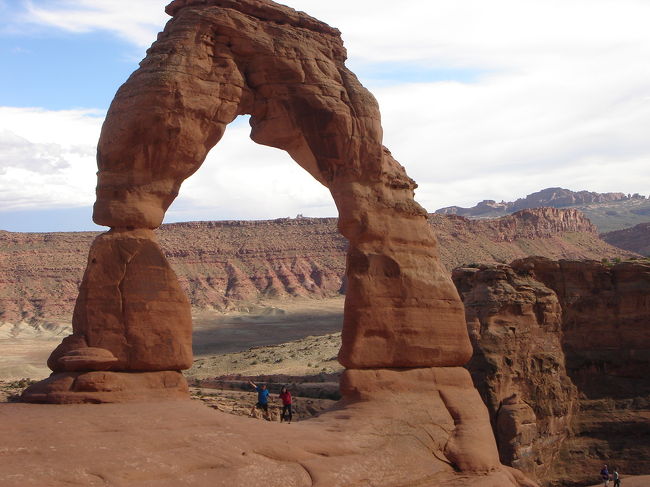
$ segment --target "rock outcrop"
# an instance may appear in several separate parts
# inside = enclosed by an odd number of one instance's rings
[[[350,454],[340,456],[341,442],[317,447],[321,456],[312,463],[299,448],[278,456],[276,448],[262,454],[293,469],[282,475],[297,479],[300,484],[343,485],[415,485],[435,478],[450,485],[534,485],[522,475],[501,465],[485,408],[463,365],[472,355],[462,303],[451,279],[438,260],[437,245],[425,212],[413,199],[416,184],[383,146],[378,103],[344,65],[346,55],[339,31],[311,17],[268,0],[175,0],[165,9],[173,17],[130,79],[120,88],[109,109],[98,144],[98,185],[93,220],[112,229],[95,239],[74,311],[73,332],[51,355],[55,375],[28,388],[22,395],[27,401],[64,402],[124,401],[148,395],[176,397],[185,386],[178,370],[191,366],[189,305],[153,236],[184,180],[199,168],[210,149],[219,141],[227,124],[242,114],[251,114],[252,140],[285,150],[304,168],[330,190],[339,211],[338,229],[348,241],[346,265],[347,290],[339,362],[347,368],[342,379],[343,411],[338,413],[348,429],[367,432]],[[332,437],[333,425],[330,418],[312,438]],[[222,463],[222,470],[230,470],[231,461]]]
[[[555,464],[563,443],[571,431],[571,422],[577,409],[577,390],[567,375],[562,347],[562,309],[555,293],[528,275],[519,275],[510,266],[499,265],[476,268],[457,268],[453,274],[454,281],[464,301],[468,328],[474,348],[474,355],[467,366],[477,387],[488,407],[502,462],[522,470],[540,481],[547,479]]]
[[[593,399],[607,397],[617,398],[650,395],[650,382],[647,375],[650,351],[650,264],[642,262],[625,262],[609,266],[600,262],[552,261],[538,256],[513,262],[512,267],[522,273],[526,272],[556,293],[563,310],[563,346],[566,357],[567,370],[572,380],[586,396]]]
[[[616,465],[630,475],[650,472],[647,417],[650,410],[650,381],[646,372],[650,367],[650,307],[650,264],[639,261],[610,265],[595,261],[552,261],[538,256],[515,261],[510,265],[485,265],[454,270],[454,279],[466,306],[468,329],[476,352],[467,366],[489,410],[502,461],[552,485],[586,485],[602,463]]]
[[[636,199],[642,200],[647,198],[643,195],[636,194],[632,195],[619,192],[607,193],[601,193],[586,191],[574,191],[558,187],[544,189],[528,195],[524,198],[520,198],[513,202],[497,202],[493,200],[485,200],[470,208],[464,208],[456,206],[447,207],[436,210],[436,213],[447,214],[454,214],[463,216],[480,217],[487,214],[493,217],[495,213],[506,214],[526,209],[542,207],[550,207],[561,208],[579,205],[584,205]]]

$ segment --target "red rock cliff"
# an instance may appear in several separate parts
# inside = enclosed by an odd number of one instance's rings
[[[195,308],[228,309],[265,297],[329,296],[345,289],[344,274],[347,242],[337,229],[337,220],[333,218],[284,218],[269,221],[192,222],[163,225],[156,233],[165,254]],[[447,269],[472,263],[506,262],[531,255],[540,255],[552,258],[594,259],[624,257],[629,254],[600,240],[582,214],[573,210],[540,209],[529,210],[495,220],[470,220],[452,215],[430,215],[429,222],[438,238],[442,262]],[[89,247],[97,232],[45,233],[16,233],[0,231],[0,322],[16,323],[23,321],[34,324],[69,320],[83,272]]]
[[[563,443],[569,434],[571,422],[577,409],[577,390],[567,375],[562,347],[562,311],[556,295],[552,290],[528,276],[518,274],[506,264],[479,267],[454,269],[453,278],[464,302],[468,327],[475,353],[467,366],[477,387],[488,407],[502,462],[520,469],[540,481],[546,480],[553,469]]]
[[[615,465],[628,474],[645,474],[650,471],[650,446],[647,441],[650,429],[647,419],[650,407],[650,264],[643,261],[606,265],[596,261],[553,261],[538,256],[515,261],[509,266],[482,265],[476,268],[458,268],[452,275],[465,304],[468,327],[475,353],[468,365],[476,385],[489,409],[502,460],[552,485],[587,485],[593,482],[593,474],[604,463]]]

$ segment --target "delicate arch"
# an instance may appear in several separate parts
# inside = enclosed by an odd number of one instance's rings
[[[227,124],[242,114],[251,114],[251,138],[258,143],[282,149],[331,191],[339,213],[339,230],[350,241],[347,262],[348,281],[340,362],[349,369],[454,366],[465,364],[471,354],[462,305],[449,276],[439,265],[435,239],[426,219],[428,214],[413,199],[415,184],[382,144],[382,130],[377,102],[344,65],[346,54],[339,31],[304,14],[266,0],[175,0],[166,10],[173,16],[137,70],[117,92],[102,129],[98,147],[98,185],[93,220],[112,229],[95,240],[73,316],[73,333],[51,355],[49,365],[56,372],[97,371],[174,371],[192,366],[190,307],[151,232],[160,225],[182,182],[199,168],[211,148],[220,140]]]

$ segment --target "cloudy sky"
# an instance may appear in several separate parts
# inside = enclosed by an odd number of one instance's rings
[[[650,193],[650,137],[646,136],[650,121],[650,3],[645,0],[413,0],[285,0],[289,6],[304,11],[342,30],[349,55],[348,65],[377,97],[382,113],[386,145],[419,184],[415,198],[430,211],[449,205],[470,206],[483,199],[512,200],[551,185],[602,192]],[[18,231],[94,230],[90,217],[95,185],[95,149],[103,117],[117,88],[133,70],[168,18],[162,0],[0,0],[0,187],[0,229]],[[222,140],[211,152],[202,168],[183,185],[180,196],[169,210],[166,221],[221,219],[261,219],[291,216],[336,216],[330,194],[281,151],[254,144],[248,137],[249,125],[243,117],[230,125]]]

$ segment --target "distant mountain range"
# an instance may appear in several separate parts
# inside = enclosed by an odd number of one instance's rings
[[[643,195],[638,194],[612,193],[601,193],[586,191],[574,191],[564,188],[556,187],[544,189],[528,195],[513,202],[497,202],[493,200],[483,200],[473,207],[467,208],[452,206],[438,209],[435,213],[442,214],[452,214],[474,219],[496,218],[525,209],[543,207],[566,208],[576,208],[582,211],[598,229],[602,233],[628,228],[641,223],[650,222],[650,199]]]

